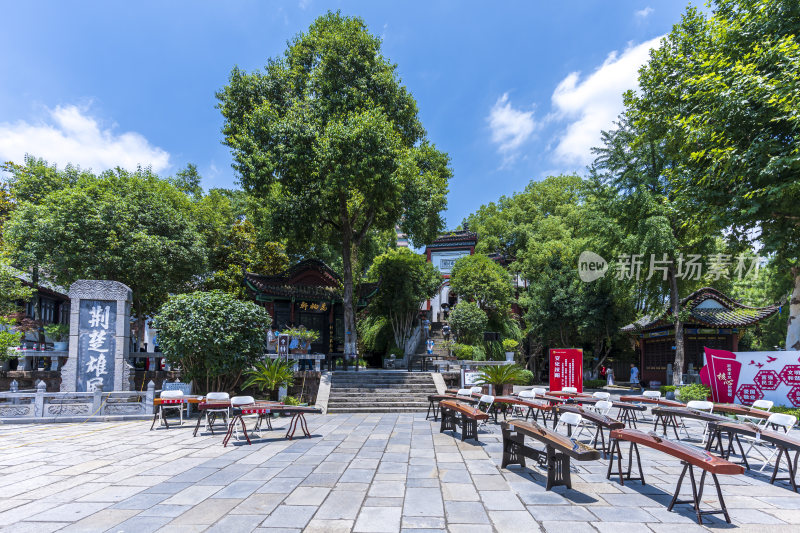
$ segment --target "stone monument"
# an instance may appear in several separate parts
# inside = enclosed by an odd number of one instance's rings
[[[92,392],[100,386],[105,391],[119,391],[130,390],[130,364],[128,363],[132,290],[121,282],[100,280],[78,280],[69,288],[70,313],[69,357],[61,372],[61,392]]]

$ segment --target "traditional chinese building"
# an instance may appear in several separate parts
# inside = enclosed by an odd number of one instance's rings
[[[434,322],[443,321],[443,311],[449,310],[456,302],[456,297],[450,295],[449,277],[455,261],[461,257],[473,255],[478,237],[477,233],[466,230],[458,230],[441,235],[426,247],[425,254],[428,261],[438,268],[445,278],[436,295],[425,303],[425,308],[430,314],[430,319]]]
[[[341,352],[343,347],[344,330],[343,311],[341,292],[341,277],[321,260],[307,259],[274,276],[264,276],[252,273],[245,273],[244,282],[248,292],[256,303],[266,308],[280,331],[289,325],[302,326],[320,332],[320,339],[311,345],[311,350],[318,353]],[[360,288],[358,306],[364,306],[370,294],[376,290],[376,284],[362,284]]]
[[[685,365],[683,371],[687,373],[690,363],[697,372],[703,365],[704,347],[733,351],[737,350],[740,337],[745,328],[753,326],[778,312],[779,306],[753,307],[744,305],[712,288],[706,287],[698,290],[681,300],[681,307],[689,310],[690,314],[684,326]],[[675,356],[675,335],[672,311],[668,308],[661,315],[644,317],[638,321],[623,327],[622,331],[632,335],[640,356],[640,366],[643,382],[654,380],[665,383],[668,364],[673,364]]]

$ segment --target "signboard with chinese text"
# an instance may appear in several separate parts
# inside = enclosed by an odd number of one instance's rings
[[[556,391],[563,390],[564,387],[576,387],[579,393],[583,391],[583,353],[582,349],[551,349],[549,356],[549,366],[550,370],[549,377],[550,391]]]
[[[462,388],[470,388],[479,384],[476,383],[480,376],[481,376],[482,372],[478,370],[462,370]]]
[[[464,250],[460,251],[451,251],[431,252],[431,263],[443,274],[450,274],[456,260],[462,257],[471,255],[469,250]]]
[[[713,402],[751,405],[755,400],[763,399],[773,401],[775,405],[780,405],[800,407],[800,351],[748,352],[732,352],[718,349],[704,348],[704,366],[700,371],[701,382],[710,387]]]
[[[114,382],[117,317],[117,302],[105,300],[80,300],[79,317],[79,328],[77,370],[77,392],[92,392],[99,386],[108,391],[113,390]]]
[[[303,301],[298,304],[298,308],[303,311],[308,312],[326,312],[329,308],[329,304],[325,302],[309,302]]]

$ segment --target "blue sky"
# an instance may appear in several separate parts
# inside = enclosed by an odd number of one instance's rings
[[[288,39],[307,28],[314,18],[330,8],[363,18],[373,33],[383,36],[383,53],[396,64],[403,82],[415,96],[430,140],[450,154],[454,172],[446,217],[451,228],[482,204],[522,189],[531,180],[562,172],[585,172],[590,148],[621,110],[621,92],[634,87],[636,70],[647,58],[647,50],[676,23],[687,4],[671,1],[588,0],[481,2],[438,1],[374,2],[301,0],[292,2],[229,1],[176,2],[3,2],[3,29],[0,33],[0,159],[19,161],[28,152],[63,166],[70,162],[99,171],[117,165],[149,164],[162,175],[170,175],[190,162],[199,166],[205,188],[236,186],[228,149],[220,143],[222,120],[213,94],[224,85],[233,65],[253,71],[284,51]]]

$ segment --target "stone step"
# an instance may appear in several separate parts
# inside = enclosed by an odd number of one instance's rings
[[[328,409],[349,408],[364,408],[387,409],[398,407],[422,409],[423,408],[427,409],[428,405],[428,402],[416,402],[394,403],[389,403],[385,404],[364,402],[348,402],[344,403],[328,403]]]
[[[427,406],[425,408],[409,407],[387,407],[383,408],[365,407],[349,407],[333,408],[329,407],[328,412],[332,414],[343,413],[413,413],[426,412]]]
[[[436,387],[425,387],[427,388],[409,390],[397,389],[345,389],[331,388],[331,396],[335,395],[350,396],[367,396],[371,397],[376,396],[391,398],[396,397],[400,397],[410,395],[419,395],[436,394]]]

